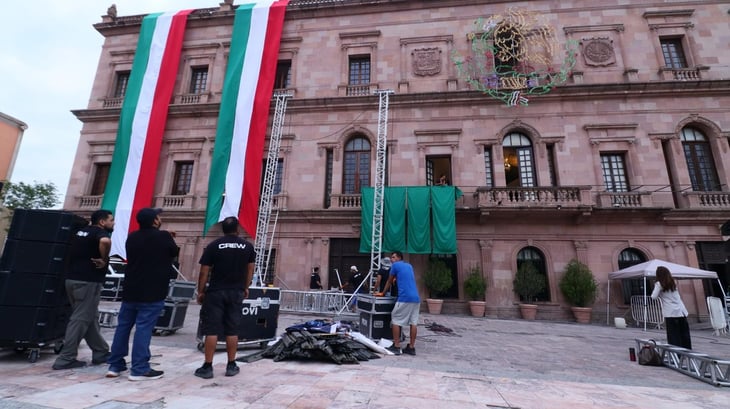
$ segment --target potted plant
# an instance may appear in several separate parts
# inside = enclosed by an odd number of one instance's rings
[[[566,266],[562,277],[559,283],[559,287],[564,297],[572,306],[571,308],[578,323],[589,323],[591,318],[592,308],[588,307],[594,302],[597,292],[597,285],[594,277],[590,269],[586,265],[573,258]]]
[[[487,283],[479,267],[473,267],[470,271],[464,282],[464,291],[469,300],[469,305],[471,316],[482,317],[485,315],[486,306],[485,297]]]
[[[428,305],[429,313],[436,314],[440,314],[443,303],[443,300],[437,298],[451,287],[453,282],[450,269],[448,267],[443,261],[436,259],[431,259],[424,274],[424,283],[429,293],[429,298],[426,299]]]
[[[519,307],[523,319],[534,320],[537,312],[537,305],[532,303],[537,295],[544,291],[546,286],[546,277],[538,271],[536,267],[531,262],[525,262],[520,265],[513,281],[513,285],[514,291],[520,296],[520,303]]]

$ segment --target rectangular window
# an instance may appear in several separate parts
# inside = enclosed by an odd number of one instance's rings
[[[677,69],[687,68],[687,64],[684,52],[683,50],[681,38],[662,38],[660,41],[664,58],[665,67]]]
[[[333,180],[333,149],[326,149],[325,178],[325,189],[324,208],[331,208],[331,200]]]
[[[178,162],[175,162],[175,170],[171,195],[186,195],[190,192],[194,162],[190,161],[182,161]]]
[[[290,87],[291,83],[291,60],[280,60],[277,64],[274,89],[285,89]]]
[[[94,196],[103,195],[104,193],[109,174],[110,167],[111,163],[95,163],[94,175],[90,191],[90,195]]]
[[[273,195],[281,194],[282,190],[283,163],[283,158],[279,158],[277,161],[274,177],[274,183],[272,191]],[[266,170],[268,163],[268,159],[264,159],[263,164],[261,181],[263,189],[263,184],[265,180]]]
[[[426,156],[426,185],[451,185],[451,160],[450,156],[437,155],[439,156]]]
[[[129,80],[130,75],[130,71],[121,71],[116,73],[116,77],[114,90],[113,97],[116,98],[121,98],[125,96]]]
[[[626,178],[626,173],[625,169],[624,158],[622,154],[617,154],[613,153],[609,154],[604,153],[600,155],[601,160],[601,164],[605,187],[608,192],[629,192],[629,185]]]
[[[203,66],[199,67],[192,67],[191,78],[190,86],[189,91],[190,94],[201,94],[205,92],[207,84],[208,66]]]
[[[485,144],[484,149],[484,155],[485,177],[485,186],[489,188],[494,187],[494,177],[492,169],[492,157],[491,146]]]
[[[351,56],[349,60],[349,85],[365,85],[370,84],[370,55],[364,56]]]

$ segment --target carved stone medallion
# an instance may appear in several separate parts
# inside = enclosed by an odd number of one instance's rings
[[[612,65],[616,63],[614,48],[611,40],[607,37],[595,38],[583,39],[581,42],[583,55],[585,64],[589,66],[605,66]]]
[[[435,75],[441,72],[442,66],[441,50],[438,48],[425,48],[421,49],[416,49],[411,52],[412,57],[413,73],[419,76],[430,76]]]

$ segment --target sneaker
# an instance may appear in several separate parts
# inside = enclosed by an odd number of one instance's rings
[[[134,375],[130,374],[127,378],[131,381],[137,381],[152,380],[159,379],[163,377],[164,373],[165,372],[161,371],[150,369],[147,373],[140,375]]]
[[[199,368],[194,372],[195,377],[196,376],[205,379],[209,379],[213,378],[213,370],[212,366],[203,366]],[[227,368],[226,374],[228,373],[228,369]]]
[[[52,367],[53,370],[64,370],[84,367],[86,366],[86,362],[84,361],[74,360],[67,363],[63,364],[54,363]]]
[[[402,354],[401,349],[400,347],[397,347],[393,345],[387,348],[386,349],[391,352],[395,355],[400,355]]]
[[[106,364],[111,354],[112,353],[108,352],[101,358],[97,359],[92,359],[92,365],[97,365]]]
[[[235,364],[228,364],[226,368],[225,376],[229,377],[237,375],[240,371],[239,367]]]
[[[116,378],[120,376],[122,372],[126,371],[128,369],[125,367],[119,370],[109,369],[105,375],[106,378]]]
[[[405,345],[407,346],[403,349],[403,353],[406,354],[415,356],[416,354],[416,352],[415,348],[410,347],[410,345]]]

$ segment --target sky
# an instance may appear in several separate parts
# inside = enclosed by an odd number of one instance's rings
[[[218,7],[222,0],[110,0],[106,2],[95,0],[81,0],[63,1],[38,0],[34,1],[4,1],[0,7],[0,103],[0,111],[26,123],[29,127],[24,133],[20,149],[10,181],[29,183],[54,183],[58,190],[63,205],[82,124],[70,111],[87,108],[104,38],[93,28],[93,24],[100,22],[111,4],[116,4],[118,16],[124,16],[196,8]]]

